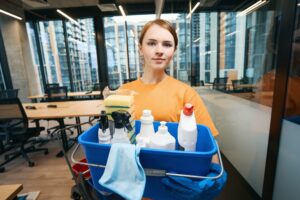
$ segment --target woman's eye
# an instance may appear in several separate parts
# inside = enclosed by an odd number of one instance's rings
[[[164,46],[168,47],[172,47],[173,45],[169,43],[165,43]]]
[[[154,42],[148,42],[147,45],[152,46],[156,45],[155,44]]]

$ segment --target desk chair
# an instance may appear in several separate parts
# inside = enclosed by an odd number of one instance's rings
[[[213,89],[222,91],[226,92],[227,90],[227,83],[228,77],[218,77],[214,79],[213,84]]]
[[[46,95],[48,93],[48,89],[51,88],[55,87],[53,88],[58,87],[59,87],[59,83],[48,83],[47,85],[46,83],[45,91]]]
[[[6,89],[8,90],[4,90],[0,91],[0,99],[7,99],[16,98],[18,97],[18,93],[19,89]],[[11,150],[9,149],[13,147],[9,145],[5,145],[8,143],[8,139],[6,134],[3,133],[2,135],[0,132],[0,154],[8,150]],[[0,121],[0,125],[1,127],[1,123]],[[4,123],[3,120],[2,123]]]
[[[18,96],[18,93],[19,89],[6,89],[8,90],[4,90],[0,91],[0,99],[15,98],[19,97]]]
[[[60,86],[58,87],[52,87],[48,88],[48,93],[47,102],[53,102],[66,101],[69,99],[68,96],[68,90],[66,86]],[[47,131],[48,135],[53,136],[53,132],[54,133],[59,129],[61,129],[60,125],[59,125],[47,129]],[[67,124],[63,125],[73,134],[74,133],[72,129],[74,125],[72,124]],[[63,119],[59,118],[55,119],[52,120],[58,121],[63,121]]]
[[[29,143],[29,138],[37,137],[44,128],[40,127],[32,127],[34,128],[28,126],[28,119],[25,111],[22,104],[18,98],[12,98],[10,99],[0,99],[0,121],[2,122],[0,128],[0,132],[8,135],[9,141],[14,147],[14,149],[18,151],[4,155],[5,161],[0,164],[0,173],[5,171],[4,165],[10,162],[21,155],[28,163],[29,167],[34,166],[34,162],[30,160],[27,154],[32,152],[43,151],[45,155],[49,153],[47,148],[36,148],[32,142],[29,146],[25,147],[25,145]]]
[[[242,83],[242,81],[240,80],[232,80],[233,92],[238,93],[244,92],[244,89],[240,87],[239,87]]]
[[[123,84],[131,82],[138,79],[134,78],[131,78],[129,79],[125,79],[123,80]]]

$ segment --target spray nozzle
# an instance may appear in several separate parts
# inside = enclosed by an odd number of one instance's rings
[[[100,114],[100,116],[99,123],[103,132],[105,132],[105,131],[108,127],[109,126],[108,123],[108,118],[106,113],[103,109]]]
[[[118,111],[112,112],[112,118],[114,119],[115,127],[116,128],[121,128],[125,127],[128,131],[131,131],[132,129],[131,122],[130,124],[130,119],[131,115],[127,111],[123,111],[122,110]]]

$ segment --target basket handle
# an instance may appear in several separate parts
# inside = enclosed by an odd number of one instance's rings
[[[218,157],[221,169],[220,173],[217,175],[212,177],[208,176],[200,176],[194,175],[182,174],[166,172],[166,170],[144,168],[145,174],[148,176],[174,176],[190,178],[199,179],[216,179],[220,178],[223,174],[224,170],[223,164],[219,147],[217,141],[214,142],[216,142]],[[88,166],[101,168],[105,168],[105,165],[102,165],[90,163],[81,162],[75,159],[74,156],[78,149],[80,145],[81,144],[77,144],[73,151],[71,155],[71,161],[76,164],[84,165]]]

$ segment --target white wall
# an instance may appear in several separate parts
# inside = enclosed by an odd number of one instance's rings
[[[229,160],[239,172],[260,196],[262,196],[262,191],[264,174],[267,151],[268,139],[271,114],[271,108],[228,94],[223,93],[203,87],[198,89],[197,90],[204,101],[216,126],[220,133],[218,139],[220,146],[222,152]]]
[[[273,196],[273,200],[299,200],[300,171],[299,173],[300,167],[300,145],[299,147],[300,139],[300,125],[290,122],[286,120],[283,120],[281,135],[277,166],[276,172],[274,189]]]

